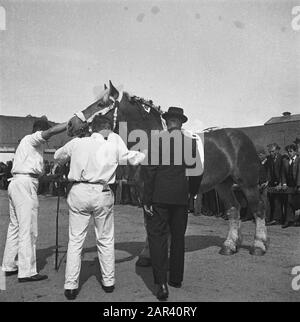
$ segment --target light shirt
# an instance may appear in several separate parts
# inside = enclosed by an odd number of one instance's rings
[[[111,184],[115,182],[115,175],[118,164],[129,161],[129,164],[136,165],[142,162],[145,158],[145,154],[137,151],[129,151],[121,137],[117,134],[113,132],[110,132],[106,140],[101,133],[94,133],[89,137],[75,138],[59,149],[55,153],[54,158],[60,165],[70,160],[70,169],[68,177],[69,181],[73,181],[104,182],[108,184]]]
[[[291,165],[295,160],[297,156],[296,154],[295,157],[294,155],[291,159],[290,157],[289,164]]]
[[[34,133],[26,136],[21,140],[21,141],[15,153],[14,158],[13,165],[11,173],[14,174],[20,173],[23,174],[31,174],[42,175],[44,166],[43,161],[44,146],[42,145],[47,141],[42,138],[42,131],[38,131]]]

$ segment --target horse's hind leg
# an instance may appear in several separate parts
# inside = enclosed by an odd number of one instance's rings
[[[215,187],[220,197],[224,203],[227,215],[229,219],[229,231],[226,239],[220,251],[220,254],[225,255],[232,255],[236,253],[242,241],[241,233],[240,230],[241,226],[240,215],[240,206],[232,190],[232,186],[233,182],[229,177],[228,179]]]
[[[262,256],[266,253],[268,242],[266,225],[265,224],[265,205],[260,195],[259,190],[257,186],[251,187],[245,187],[241,186],[242,189],[247,199],[249,207],[255,218],[256,225],[255,234],[254,244],[252,250],[251,248],[250,254],[258,256]]]

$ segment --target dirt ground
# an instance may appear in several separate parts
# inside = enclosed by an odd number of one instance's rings
[[[253,240],[254,226],[252,222],[243,223],[243,245],[238,254],[228,257],[220,256],[218,252],[226,236],[228,223],[220,218],[190,215],[186,236],[185,277],[182,289],[170,289],[169,301],[181,302],[188,301],[300,301],[300,291],[294,291],[291,286],[293,277],[291,273],[293,266],[300,266],[300,227],[292,227],[282,230],[280,226],[269,227],[270,247],[267,254],[262,257],[253,257],[248,253]],[[113,294],[106,294],[100,286],[99,281],[100,277],[99,266],[96,253],[94,231],[90,228],[84,248],[80,280],[80,293],[75,301],[98,301],[102,302],[135,301],[148,302],[157,301],[154,295],[154,287],[151,268],[139,268],[135,266],[136,259],[142,248],[145,235],[142,210],[131,206],[115,206],[115,238],[116,260],[116,288]],[[55,246],[55,222],[57,197],[41,197],[40,199],[39,234],[37,249],[38,265],[40,272],[49,276],[48,280],[36,283],[18,284],[16,276],[6,277],[6,291],[0,291],[0,301],[65,301],[63,289],[67,241],[68,221],[66,200],[61,198],[60,207],[59,230],[59,257],[60,265],[58,273],[54,270]],[[4,249],[7,227],[9,221],[7,191],[0,191],[0,257],[1,263]]]

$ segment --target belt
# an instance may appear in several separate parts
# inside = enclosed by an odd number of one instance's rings
[[[100,183],[99,181],[97,182],[81,181],[72,181],[73,184],[77,184],[81,183],[88,184],[92,184],[97,185],[95,184],[101,185],[103,186],[103,190],[102,190],[103,192],[108,191],[110,191],[109,185],[105,182],[101,181]]]
[[[39,178],[39,175],[38,174],[28,173],[13,173],[13,176],[17,175],[16,176],[20,175],[29,176],[33,178]]]
[[[70,181],[75,184],[79,183],[92,184],[106,185],[106,183],[100,182],[96,182],[82,181]]]

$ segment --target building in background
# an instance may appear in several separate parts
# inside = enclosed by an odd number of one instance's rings
[[[269,120],[263,125],[259,126],[246,127],[240,128],[243,132],[249,136],[256,146],[261,146],[265,148],[268,144],[276,142],[281,148],[283,150],[286,145],[293,143],[296,137],[300,138],[300,114],[295,114],[293,115],[289,112],[284,112],[281,116],[277,117],[273,117]]]
[[[17,147],[21,139],[26,135],[32,133],[33,122],[39,118],[30,115],[23,117],[10,116],[0,115],[0,162],[5,162],[13,159],[14,154]],[[46,160],[53,160],[53,155],[56,149],[60,147],[65,144],[68,139],[66,133],[62,133],[51,138],[46,144],[45,154],[44,155]],[[56,123],[49,121],[50,125],[55,125]]]

